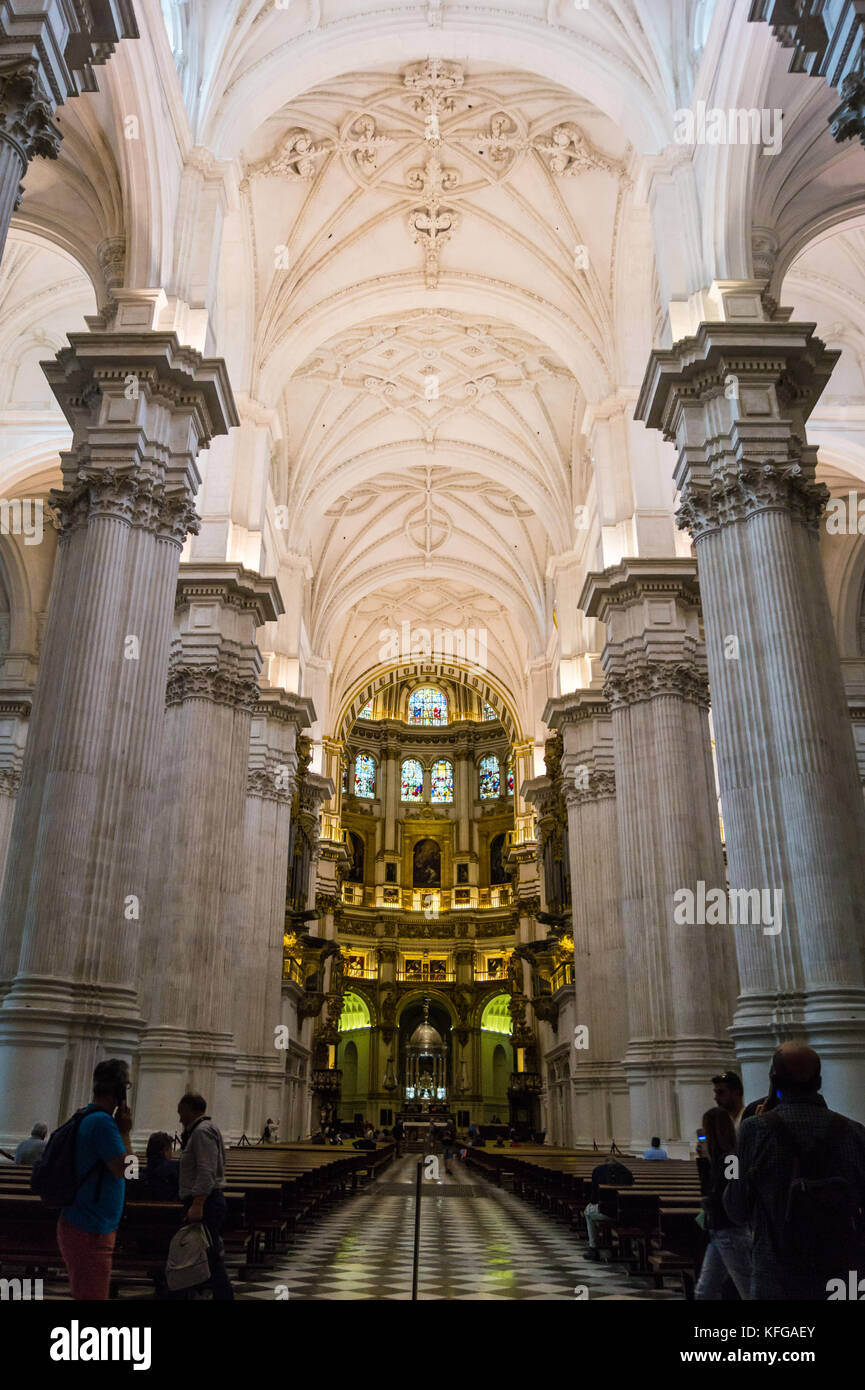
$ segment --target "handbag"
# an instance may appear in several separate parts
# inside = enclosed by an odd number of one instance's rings
[[[182,1226],[171,1239],[166,1264],[166,1281],[169,1291],[176,1292],[194,1288],[207,1282],[211,1276],[209,1257],[212,1241],[203,1223],[196,1222]]]

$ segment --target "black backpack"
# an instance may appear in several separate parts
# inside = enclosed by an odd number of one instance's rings
[[[634,1174],[622,1164],[614,1161],[607,1165],[608,1169],[608,1175],[605,1180],[605,1185],[616,1186],[631,1186],[634,1182]]]
[[[770,1234],[778,1262],[791,1273],[821,1278],[841,1269],[855,1268],[861,1249],[857,1195],[850,1183],[836,1172],[832,1173],[834,1141],[845,1134],[848,1125],[843,1116],[834,1115],[824,1136],[817,1147],[802,1145],[792,1131],[776,1113],[770,1112],[767,1119],[782,1150],[792,1154],[794,1159],[793,1175],[788,1188],[783,1223],[779,1232]]]
[[[96,1168],[102,1168],[101,1159],[92,1165],[80,1180],[76,1178],[76,1145],[78,1132],[83,1118],[91,1112],[89,1107],[84,1107],[52,1133],[40,1159],[33,1166],[30,1185],[31,1191],[41,1197],[44,1203],[51,1207],[67,1207],[74,1202],[78,1192]],[[103,1171],[99,1172],[94,1200],[99,1200]]]

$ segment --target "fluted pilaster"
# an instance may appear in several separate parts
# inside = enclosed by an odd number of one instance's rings
[[[234,563],[184,565],[177,585],[175,627],[167,686],[160,800],[160,836],[153,862],[153,890],[160,898],[158,922],[147,931],[152,977],[146,1000],[147,1025],[140,1045],[136,1120],[141,1132],[165,1125],[183,1089],[194,1084],[221,1117],[229,1114],[230,1088],[237,1050],[234,1035],[236,995],[235,942],[250,926],[246,919],[253,866],[246,860],[245,829],[252,715],[257,705],[261,658],[255,643],[255,628],[278,617],[281,606],[275,580],[263,579]]]
[[[615,762],[609,705],[601,691],[583,690],[548,701],[543,722],[562,733],[562,775],[568,815],[572,921],[574,946],[576,1025],[578,1031],[570,1041],[569,1070],[574,1143],[627,1144],[631,1131],[629,1096],[623,1061],[628,1044],[627,980],[616,808]]]
[[[286,1053],[275,1046],[276,1030],[282,1019],[281,1001],[283,944],[293,801],[297,801],[298,733],[316,718],[311,701],[270,687],[261,692],[251,725],[244,827],[245,889],[239,923],[232,941],[233,1027],[237,1056],[233,1082],[232,1116],[226,1119],[226,1129],[233,1134],[258,1132],[267,1116],[284,1116],[283,1090]],[[297,1037],[297,1025],[290,1034]]]
[[[607,640],[602,659],[612,720],[628,982],[629,1043],[625,1059],[631,1102],[632,1142],[641,1145],[655,1132],[667,1138],[691,1138],[705,1108],[709,1077],[731,1062],[732,1049],[726,1038],[734,995],[733,941],[728,927],[677,923],[675,909],[679,891],[726,888],[710,745],[705,657],[699,633],[699,601],[695,562],[685,559],[624,561],[617,567],[588,577],[580,600],[586,614],[607,624]]]

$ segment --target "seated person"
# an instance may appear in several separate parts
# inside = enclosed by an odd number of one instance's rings
[[[643,1156],[644,1160],[666,1160],[668,1157],[667,1151],[661,1146],[660,1137],[653,1137],[649,1148],[644,1151]]]
[[[585,1258],[597,1262],[600,1258],[597,1241],[598,1229],[611,1219],[600,1212],[600,1186],[631,1186],[634,1181],[634,1174],[621,1163],[611,1157],[594,1169],[591,1176],[590,1200],[584,1211],[588,1235],[588,1250]]]
[[[33,1165],[40,1159],[46,1145],[48,1129],[44,1123],[36,1123],[32,1128],[30,1137],[21,1141],[15,1150],[14,1163],[21,1165]]]
[[[142,1196],[151,1200],[172,1201],[179,1201],[179,1161],[173,1158],[173,1149],[171,1136],[164,1132],[156,1132],[151,1135],[147,1142],[145,1171],[142,1176]]]

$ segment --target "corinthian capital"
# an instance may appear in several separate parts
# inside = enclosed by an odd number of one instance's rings
[[[608,673],[604,691],[612,710],[618,709],[664,696],[671,696],[707,709],[709,705],[709,692],[704,663],[696,659],[681,662],[641,658],[612,666]]]
[[[234,670],[226,662],[207,666],[199,666],[179,663],[172,664],[169,674],[166,698],[166,706],[175,706],[194,700],[204,700],[211,703],[229,706],[239,711],[254,712],[258,697],[258,687],[257,682]]]
[[[58,158],[63,136],[54,123],[54,111],[48,96],[41,85],[36,61],[0,60],[0,137],[15,148],[22,163],[22,171],[33,157]]]
[[[785,511],[808,529],[817,530],[830,493],[824,484],[815,483],[800,463],[751,462],[743,459],[738,465],[721,469],[706,481],[690,480],[682,490],[680,506],[676,517],[678,528],[689,531],[694,540],[729,525],[739,523],[760,512]]]

